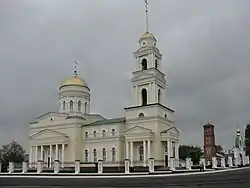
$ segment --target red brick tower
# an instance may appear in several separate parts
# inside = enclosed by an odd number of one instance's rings
[[[209,123],[205,125],[203,125],[204,129],[204,154],[206,161],[210,161],[210,162],[212,161],[212,157],[215,157],[216,155],[215,139],[214,130],[214,125]]]

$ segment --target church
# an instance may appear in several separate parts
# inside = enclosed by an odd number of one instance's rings
[[[144,167],[148,166],[148,160],[153,157],[155,166],[166,167],[170,166],[170,158],[174,158],[179,162],[179,138],[180,134],[174,123],[174,110],[166,106],[166,81],[164,72],[162,68],[162,54],[157,47],[157,41],[154,35],[147,30],[140,38],[137,51],[134,52],[135,64],[135,69],[132,73],[132,77],[131,81],[133,105],[124,108],[124,116],[115,118],[108,119],[100,114],[91,113],[91,91],[91,86],[78,74],[77,70],[59,86],[59,97],[60,109],[56,112],[49,112],[38,117],[30,123],[29,130],[29,163],[34,164],[41,160],[45,164],[47,168],[52,168],[55,159],[60,162],[62,168],[67,167],[68,164],[79,160],[82,164],[90,164],[102,159],[104,168],[110,166],[124,166],[124,161],[128,159],[131,167],[135,167],[140,166]]]

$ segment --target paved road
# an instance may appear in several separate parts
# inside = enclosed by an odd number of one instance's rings
[[[33,187],[39,188],[44,187],[49,188],[74,188],[78,187],[103,188],[118,188],[151,187],[166,187],[181,188],[185,187],[194,188],[198,187],[211,188],[223,187],[228,188],[233,188],[237,187],[244,188],[250,188],[250,167],[249,169],[245,169],[220,173],[210,174],[197,175],[164,177],[130,178],[102,179],[41,179],[31,178],[33,179],[25,178],[4,178],[0,176],[0,188],[26,188]]]

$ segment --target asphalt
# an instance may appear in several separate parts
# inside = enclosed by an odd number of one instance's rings
[[[73,188],[77,187],[104,188],[118,188],[151,187],[168,187],[177,188],[190,187],[194,188],[198,187],[211,188],[215,188],[219,187],[226,188],[237,188],[237,186],[241,186],[238,188],[250,188],[250,168],[233,171],[222,172],[211,174],[190,175],[186,176],[178,176],[156,177],[122,178],[94,178],[96,179],[86,178],[83,179],[79,178],[74,179],[72,178],[30,178],[8,177],[0,177],[0,187],[3,188],[24,188],[34,187],[39,188],[43,187],[50,188]]]

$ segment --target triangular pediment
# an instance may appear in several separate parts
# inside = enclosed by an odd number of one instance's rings
[[[53,112],[49,112],[47,113],[42,115],[36,118],[36,121],[40,121],[44,119],[46,119],[52,117],[60,117],[58,118],[62,117],[66,117],[70,114],[65,113]]]
[[[65,134],[57,131],[46,129],[43,130],[38,132],[34,134],[29,137],[30,140],[39,139],[47,139],[54,138],[52,139],[58,138],[65,139],[70,138]]]
[[[173,126],[174,127],[171,127],[161,132],[161,134],[166,134],[170,133],[175,134],[180,134],[180,133],[177,128]]]
[[[129,129],[124,132],[126,134],[135,134],[148,133],[152,133],[153,134],[151,129],[146,128],[139,126],[135,126]]]

